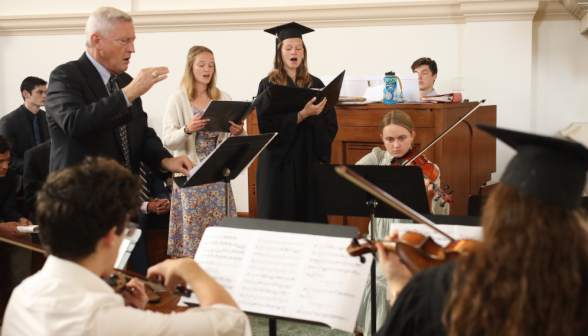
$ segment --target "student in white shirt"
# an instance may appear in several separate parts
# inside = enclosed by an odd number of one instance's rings
[[[148,269],[148,276],[162,279],[170,289],[183,282],[190,285],[200,302],[202,308],[193,308],[181,313],[164,314],[143,310],[148,300],[142,283],[136,280],[130,281],[122,295],[116,293],[103,279],[111,274],[130,217],[140,206],[139,193],[142,184],[139,178],[113,160],[101,158],[87,158],[81,165],[60,170],[49,176],[37,198],[37,218],[44,247],[50,254],[42,270],[25,280],[14,290],[5,313],[2,335],[36,336],[47,335],[195,335],[234,336],[251,335],[249,321],[228,293],[202,270],[192,259],[180,259],[168,260]]]
[[[411,68],[413,72],[418,74],[419,88],[421,97],[432,96],[438,95],[434,89],[434,84],[437,78],[437,71],[438,71],[436,62],[430,58],[426,57],[422,57],[413,62]]]

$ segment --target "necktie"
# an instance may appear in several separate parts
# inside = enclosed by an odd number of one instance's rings
[[[131,169],[131,165],[129,148],[127,130],[126,125],[119,126],[119,132],[121,139],[122,147],[125,160],[125,166],[127,169]],[[112,75],[109,80],[107,84],[107,89],[110,96],[115,92],[120,90],[116,82],[116,76]]]
[[[36,145],[39,145],[41,142],[39,128],[38,121],[38,117],[39,116],[35,115],[33,120],[33,124],[35,141]]]
[[[146,175],[143,162],[141,162],[140,165],[140,176],[142,180],[142,187],[140,195],[140,198],[142,202],[148,202],[149,200],[149,191],[147,187]]]

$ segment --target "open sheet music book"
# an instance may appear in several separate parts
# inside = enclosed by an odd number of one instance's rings
[[[205,232],[194,259],[204,270],[227,290],[243,311],[265,315],[323,323],[333,328],[353,333],[362,297],[372,261],[372,255],[366,255],[366,262],[362,264],[358,258],[349,256],[346,251],[351,239],[311,235],[220,227],[208,227]],[[199,303],[194,294],[189,298],[182,298],[180,304]]]

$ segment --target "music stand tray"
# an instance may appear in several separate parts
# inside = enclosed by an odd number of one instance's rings
[[[182,188],[212,183],[221,182],[225,182],[225,194],[226,216],[230,217],[229,194],[230,181],[235,178],[252,162],[278,133],[268,133],[260,135],[242,136],[229,137],[198,165],[191,170],[189,177],[183,176],[178,176],[173,178],[175,183]]]

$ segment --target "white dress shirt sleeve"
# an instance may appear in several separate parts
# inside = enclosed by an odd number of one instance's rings
[[[149,202],[143,202],[140,209],[142,213],[147,214],[148,214],[148,207],[147,209]]]
[[[130,307],[114,307],[101,310],[95,318],[96,335],[160,335],[181,336],[185,335],[200,336],[251,336],[251,329],[247,316],[237,308],[222,304],[218,304],[205,308],[193,308],[181,313],[164,314],[141,310]]]

